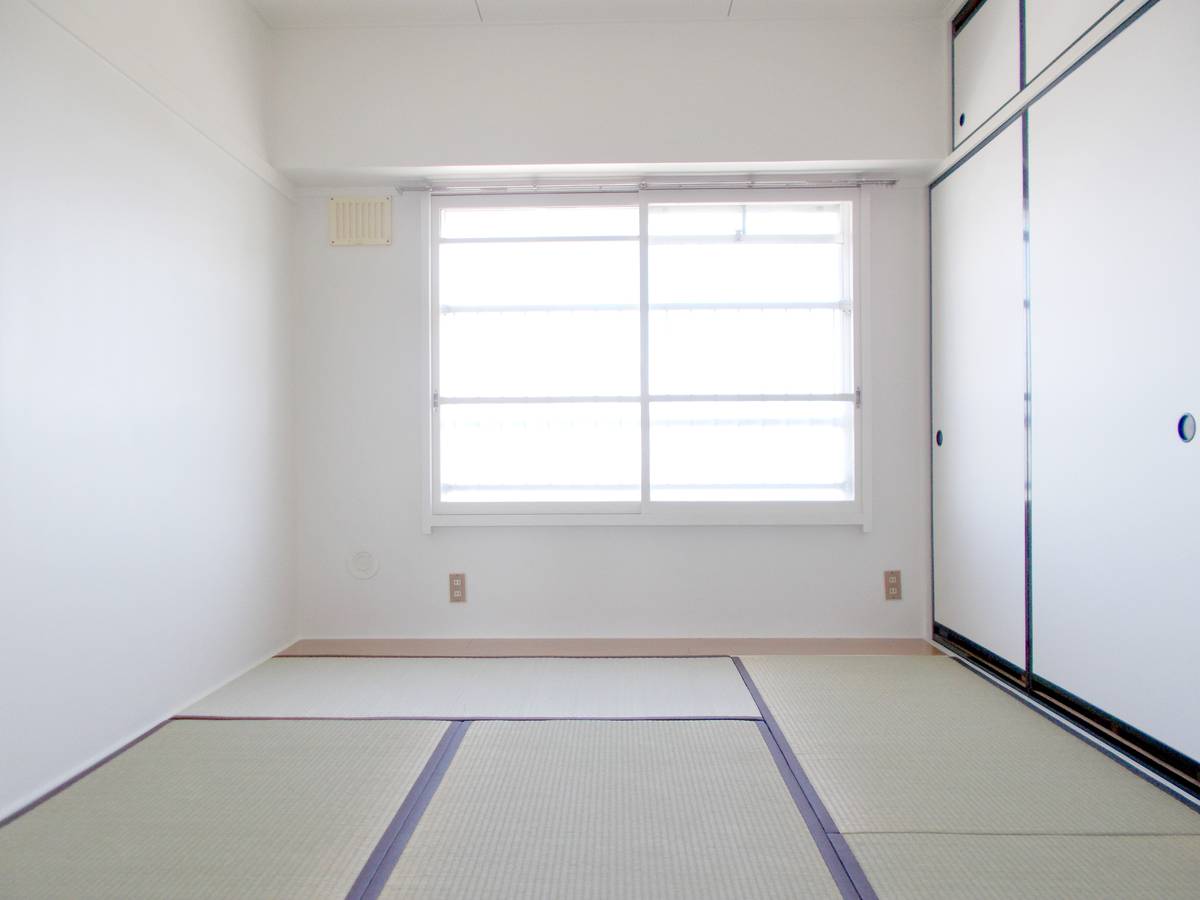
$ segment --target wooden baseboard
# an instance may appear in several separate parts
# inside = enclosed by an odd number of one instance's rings
[[[278,655],[283,656],[387,656],[410,657],[462,656],[467,657],[537,656],[596,657],[647,656],[779,655],[941,655],[939,650],[923,639],[879,638],[712,638],[584,639],[414,639],[392,638],[324,639],[312,638],[298,641]]]

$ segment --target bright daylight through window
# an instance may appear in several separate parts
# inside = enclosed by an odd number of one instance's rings
[[[660,191],[637,194],[548,197],[435,197],[432,202],[431,470],[433,513],[683,514],[699,508],[849,506],[856,500],[856,426],[858,422],[853,240],[854,192],[702,194]]]

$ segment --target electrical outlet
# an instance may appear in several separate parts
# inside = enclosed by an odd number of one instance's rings
[[[884,575],[885,600],[890,601],[898,600],[902,599],[901,580],[901,574],[900,570],[885,570]]]
[[[449,576],[449,599],[451,603],[466,602],[466,578],[464,573],[451,573]]]

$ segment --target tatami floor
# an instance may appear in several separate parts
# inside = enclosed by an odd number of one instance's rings
[[[87,774],[0,827],[0,896],[23,898],[262,897],[557,898],[1152,898],[1195,897],[1200,879],[1200,812],[981,676],[921,641],[304,641],[213,693]]]

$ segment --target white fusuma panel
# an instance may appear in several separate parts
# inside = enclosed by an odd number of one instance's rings
[[[1117,4],[1112,0],[1025,0],[1025,46],[1027,79],[1031,81],[1043,70],[1102,18]]]
[[[1196,601],[1200,498],[1200,442],[1184,442],[1179,423],[1185,414],[1200,415],[1200,295],[1195,267],[1200,238],[1200,182],[1193,165],[1200,128],[1195,86],[1200,80],[1200,5],[1190,0],[1161,0],[1031,108],[1029,124],[1032,332],[1033,562],[1033,660],[1036,674],[1192,757],[1200,757],[1200,726],[1195,689],[1200,682],[1200,604]]]
[[[932,190],[933,306],[933,455],[935,620],[1023,669],[1025,665],[1025,429],[1026,343],[1021,124],[1013,123]]]
[[[955,146],[977,129],[1020,90],[1020,9],[1018,0],[986,0],[962,27],[953,40],[954,140]]]

